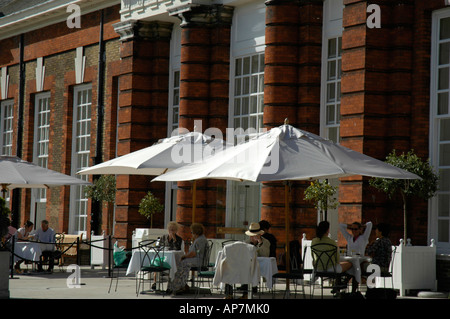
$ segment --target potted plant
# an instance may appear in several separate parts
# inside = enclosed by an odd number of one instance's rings
[[[93,183],[93,185],[85,186],[85,194],[87,198],[90,198],[101,203],[106,207],[113,204],[115,202],[116,190],[116,180],[115,176],[111,175],[102,175],[97,179]],[[111,210],[108,208],[108,230],[110,230],[110,234],[113,226]]]
[[[153,193],[149,191],[146,196],[142,199],[139,205],[139,209],[138,210],[140,214],[144,216],[148,219],[150,219],[151,224],[150,228],[153,228],[153,216],[155,213],[159,213],[163,211],[164,207],[161,203],[160,205],[159,199],[153,195]]]
[[[428,160],[427,161],[423,161],[411,150],[406,154],[397,155],[394,149],[386,158],[386,162],[390,164],[413,173],[421,177],[423,179],[407,180],[380,178],[372,178],[369,180],[369,184],[379,190],[385,192],[391,199],[396,193],[400,193],[403,202],[404,232],[404,244],[407,240],[407,197],[416,196],[426,200],[434,196],[437,190],[439,177],[434,171]]]
[[[304,195],[304,199],[314,202],[314,207],[319,210],[320,218],[322,220],[327,220],[327,213],[328,209],[335,209],[339,204],[336,197],[334,197],[338,188],[339,187],[335,187],[328,183],[328,180],[322,180],[324,181],[317,180],[319,181],[313,181],[306,189]]]

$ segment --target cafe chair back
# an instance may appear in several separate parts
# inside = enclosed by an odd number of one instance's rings
[[[297,293],[297,289],[299,281],[301,284],[301,291],[305,299],[306,298],[304,286],[304,262],[300,254],[300,245],[298,240],[290,241],[290,266],[289,271],[279,272],[273,275],[272,278],[275,282],[278,279],[292,280],[294,287],[294,296],[296,299]],[[284,298],[290,298],[290,286],[288,286],[289,290],[287,288],[284,292]],[[275,297],[275,285],[272,286],[274,287],[272,290],[273,297]],[[306,256],[307,246],[305,246],[303,256]]]
[[[315,285],[314,283],[317,278],[321,278],[321,298],[323,298],[324,281],[328,279],[335,282],[341,275],[337,270],[338,261],[336,261],[338,247],[331,244],[325,243],[320,243],[311,246],[311,252],[313,260],[313,275],[311,284],[312,286],[311,293],[311,297],[315,296],[314,295],[314,289]],[[332,285],[330,288],[334,289],[336,285]]]
[[[215,272],[214,270],[210,270],[210,262],[209,264],[213,245],[213,241],[209,240],[206,245],[203,260],[199,262],[199,266],[195,269],[191,268],[194,272],[193,273],[193,281],[195,286],[197,291],[196,296],[198,296],[200,289],[200,285],[207,281],[210,287],[208,292],[211,292],[212,286],[212,279],[214,278]]]
[[[164,245],[156,245],[159,243],[155,240],[147,240],[139,243],[139,248],[143,256],[141,259],[140,271],[136,277],[137,281],[137,297],[141,293],[147,293],[144,289],[144,283],[147,277],[150,283],[152,280],[151,274],[154,273],[159,274],[157,282],[158,286],[155,291],[164,292],[161,288],[164,274],[170,271],[171,267],[165,260],[165,249]],[[140,292],[140,287],[142,283],[142,292]]]

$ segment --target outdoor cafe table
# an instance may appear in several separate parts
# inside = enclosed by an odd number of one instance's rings
[[[262,277],[266,280],[266,285],[270,290],[273,286],[273,282],[272,278],[274,274],[278,273],[277,263],[276,262],[276,258],[274,257],[257,257],[257,261],[259,265],[260,275]],[[216,263],[216,267],[218,265],[223,258],[223,250],[220,250],[217,255]]]
[[[135,274],[140,271],[141,266],[141,262],[144,261],[144,266],[148,265],[150,260],[154,258],[156,252],[152,251],[147,252],[148,259],[147,256],[144,260],[145,255],[145,251],[141,249],[134,249],[132,255],[129,265],[127,269],[126,275]],[[184,251],[171,251],[167,250],[159,253],[161,258],[164,253],[165,261],[172,267],[169,271],[169,277],[172,281],[177,270],[177,266],[180,261],[182,256],[184,255]]]
[[[259,264],[260,268],[260,275],[266,280],[266,284],[269,289],[272,289],[273,285],[273,281],[272,278],[274,274],[278,273],[277,263],[276,262],[276,258],[274,257],[257,257],[257,260]]]
[[[40,256],[42,255],[42,248],[40,243],[36,242],[20,242],[20,241],[14,243],[14,251],[15,255],[14,262],[20,261],[20,257],[26,260],[30,260],[36,262],[40,260]]]
[[[361,281],[361,264],[364,262],[370,262],[371,258],[367,256],[362,256],[356,255],[354,256],[340,256],[340,261],[349,261],[352,263],[353,267],[352,267],[348,270],[347,271],[348,274],[353,276],[359,284]]]

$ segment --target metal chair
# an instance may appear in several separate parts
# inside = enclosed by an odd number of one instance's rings
[[[200,284],[204,282],[202,280],[207,279],[210,283],[214,277],[215,272],[214,270],[210,270],[210,266],[209,262],[212,250],[213,244],[213,242],[209,240],[205,246],[204,255],[203,254],[203,259],[198,261],[198,266],[192,267],[190,268],[193,272],[193,283],[195,283],[195,279],[197,278],[197,282],[198,284],[196,288],[197,292],[196,295],[198,296],[200,289]]]
[[[272,276],[273,280],[280,279],[293,280],[294,286],[294,296],[296,299],[297,293],[297,289],[298,281],[301,281],[301,285],[302,287],[301,291],[303,294],[304,298],[306,298],[306,295],[304,287],[304,274],[309,271],[304,269],[304,260],[297,261],[299,254],[292,254],[290,258],[290,263],[291,267],[289,272],[280,272]],[[290,291],[285,289],[284,298],[289,299],[290,295]],[[304,252],[303,256],[306,256],[307,246],[304,247]],[[272,289],[273,299],[275,296],[275,288]]]
[[[164,251],[164,246],[156,246],[155,244],[156,240],[147,240],[139,243],[139,248],[144,255],[141,259],[140,271],[136,277],[137,281],[137,287],[136,292],[138,297],[139,293],[141,284],[142,282],[142,292],[140,293],[145,293],[144,290],[145,275],[148,275],[151,281],[152,276],[150,276],[151,273],[155,273],[159,274],[158,288],[155,290],[165,293],[161,288],[162,282],[162,276],[165,272],[169,272],[171,268],[169,264],[165,260]]]
[[[108,293],[110,293],[110,292],[114,278],[114,272],[116,269],[116,281],[115,292],[117,292],[118,283],[120,275],[120,270],[123,269],[127,269],[129,265],[132,253],[130,252],[126,252],[126,258],[122,263],[113,265],[112,274],[109,288]]]
[[[311,252],[313,260],[313,276],[311,284],[312,285],[311,294],[311,299],[314,295],[314,289],[316,277],[319,277],[321,280],[321,298],[323,299],[324,280],[329,279],[335,281],[341,277],[341,273],[337,272],[337,267],[338,261],[336,260],[337,254],[337,246],[327,243],[320,243],[311,246]],[[334,283],[331,287],[327,287],[332,289],[341,288]]]

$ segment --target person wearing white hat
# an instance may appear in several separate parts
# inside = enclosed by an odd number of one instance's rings
[[[265,238],[261,235],[265,233],[264,232],[261,228],[259,223],[251,223],[248,230],[244,233],[249,237],[246,241],[246,243],[251,244],[257,247],[257,256],[260,257],[269,257],[270,253],[270,242]]]
[[[264,232],[258,223],[251,223],[248,230],[245,233],[249,238],[244,242],[251,245],[256,246],[257,251],[256,252],[258,257],[269,257],[270,253],[270,242],[261,235],[265,233]],[[225,284],[225,292],[226,296],[225,299],[232,299],[232,295],[233,289],[231,284]],[[243,295],[240,299],[248,299],[248,284],[244,284],[237,290],[243,290]],[[257,292],[257,287],[253,287],[253,293]]]

